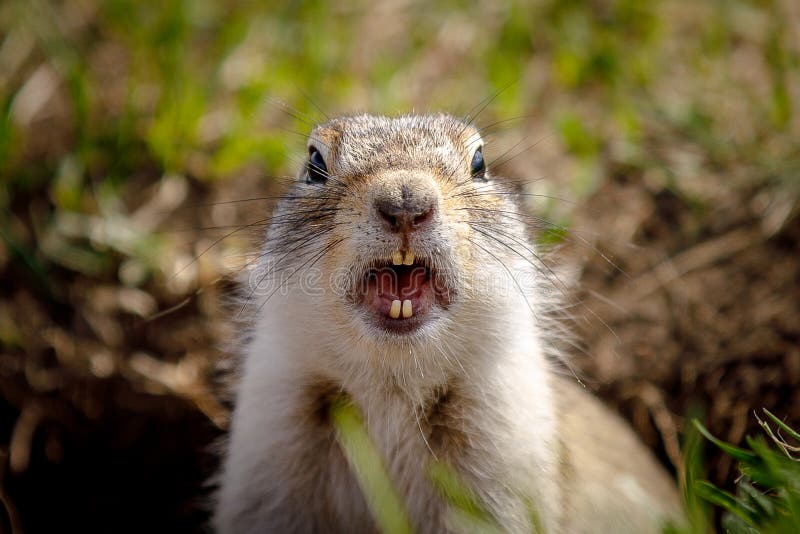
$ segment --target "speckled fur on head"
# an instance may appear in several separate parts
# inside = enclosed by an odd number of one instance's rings
[[[306,183],[304,169],[276,211],[262,252],[274,261],[263,270],[262,278],[272,277],[272,287],[281,281],[290,283],[312,268],[320,270],[322,280],[329,280],[334,273],[347,271],[352,274],[346,293],[352,293],[363,270],[377,258],[387,258],[400,247],[410,247],[439,271],[454,295],[466,296],[485,272],[476,272],[475,256],[484,256],[480,263],[493,262],[511,265],[521,259],[537,267],[537,284],[547,271],[537,256],[514,242],[487,231],[491,227],[506,235],[527,237],[524,221],[510,215],[518,212],[511,190],[494,180],[489,169],[477,182],[470,174],[470,160],[484,142],[477,128],[450,115],[414,115],[392,118],[363,115],[336,118],[315,128],[309,137],[308,147],[320,151],[326,164],[326,184]],[[405,243],[381,232],[371,204],[378,195],[395,196],[410,189],[418,196],[426,194],[436,200],[436,230]],[[318,302],[337,319],[329,323],[351,325],[356,336],[364,340],[374,337],[379,343],[398,342],[402,345],[425,336],[395,338],[353,323],[352,317],[360,314],[347,301],[327,292]],[[260,307],[271,294],[251,296],[252,304]]]
[[[376,527],[363,495],[323,413],[331,394],[344,392],[363,413],[367,429],[410,516],[416,533],[460,531],[447,501],[431,484],[427,468],[432,457],[450,466],[505,532],[531,532],[531,505],[547,532],[591,532],[599,524],[613,525],[617,532],[656,532],[655,521],[641,518],[634,511],[645,506],[666,514],[671,497],[669,482],[624,426],[588,396],[555,378],[547,334],[556,331],[551,321],[551,281],[528,234],[529,225],[510,190],[488,170],[474,177],[471,164],[483,141],[476,127],[447,115],[386,117],[359,115],[334,119],[314,129],[309,138],[309,158],[319,164],[303,170],[276,209],[266,236],[260,262],[249,282],[280,281],[280,286],[265,295],[251,290],[247,298],[252,312],[229,444],[220,478],[214,525],[220,533],[277,532],[373,532]],[[359,300],[358,284],[377,262],[387,264],[398,251],[413,251],[419,265],[443,288],[412,328],[391,330],[390,321]],[[601,454],[623,442],[631,451],[627,466],[604,466]],[[615,477],[635,464],[643,472],[620,480],[628,494],[609,504],[604,494],[615,494]],[[588,444],[581,434],[583,425],[613,427],[613,433],[597,432]],[[383,206],[402,208],[404,228]],[[597,447],[599,470],[586,451]],[[311,287],[302,277],[314,268]],[[633,509],[635,517],[616,520]]]
[[[328,151],[324,154],[327,162],[335,168],[337,174],[352,176],[367,176],[379,170],[392,169],[416,170],[420,169],[433,170],[444,180],[451,180],[463,184],[465,180],[464,170],[468,169],[472,153],[483,141],[477,128],[448,115],[411,115],[391,118],[368,115],[359,115],[337,118],[315,128],[310,136],[309,145],[317,144]]]

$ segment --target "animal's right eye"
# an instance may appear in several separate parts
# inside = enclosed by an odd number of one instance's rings
[[[309,148],[309,159],[307,165],[307,183],[323,184],[327,181],[328,177],[327,167],[323,158],[319,151],[313,146]]]

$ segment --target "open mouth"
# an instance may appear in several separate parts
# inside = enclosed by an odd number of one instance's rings
[[[390,261],[377,261],[365,272],[362,282],[360,297],[361,304],[369,311],[380,327],[398,333],[409,332],[421,325],[430,315],[431,310],[436,306],[446,307],[449,302],[449,293],[437,273],[424,258],[418,258],[411,252],[398,252],[394,253]]]

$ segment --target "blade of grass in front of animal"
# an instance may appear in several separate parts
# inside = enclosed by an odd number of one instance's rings
[[[330,410],[331,419],[336,430],[338,441],[352,469],[380,531],[385,534],[409,534],[413,532],[406,510],[389,477],[382,458],[368,434],[361,414],[357,407],[346,397],[340,397],[332,403]]]

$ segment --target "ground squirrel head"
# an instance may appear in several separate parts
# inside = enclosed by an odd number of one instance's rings
[[[291,190],[276,209],[267,238],[268,272],[293,281],[313,297],[313,313],[325,316],[327,330],[346,338],[383,347],[411,347],[445,338],[446,334],[464,335],[456,329],[471,328],[479,331],[486,321],[503,320],[495,316],[508,313],[511,300],[518,306],[530,306],[530,283],[537,273],[530,269],[532,251],[512,194],[505,185],[497,183],[483,159],[484,142],[477,128],[452,116],[436,115],[388,117],[365,115],[336,118],[316,127],[309,136],[307,160]]]

